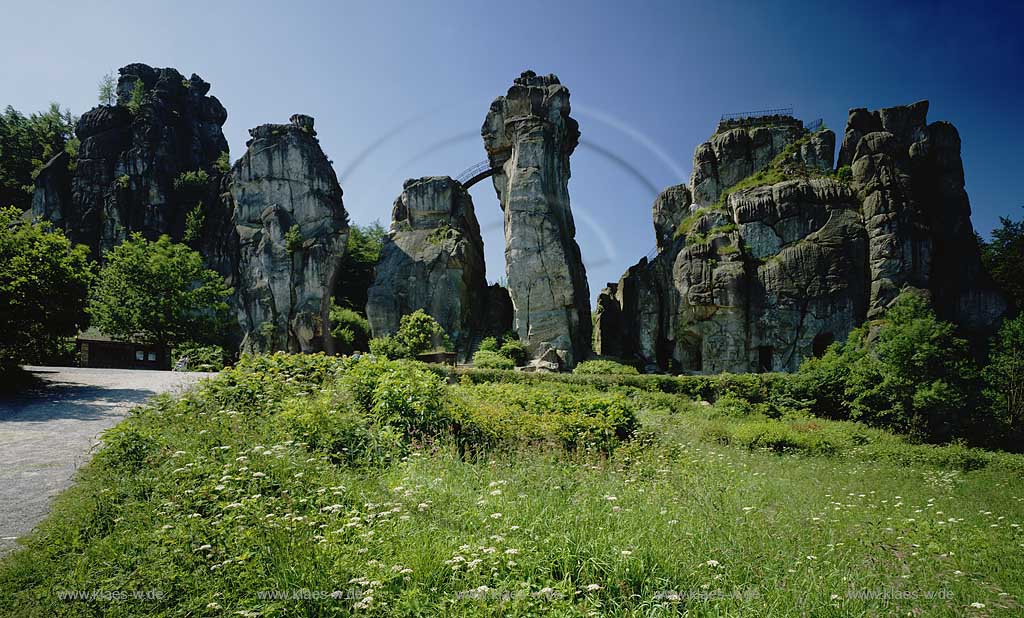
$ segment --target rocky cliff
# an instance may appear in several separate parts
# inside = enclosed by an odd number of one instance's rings
[[[720,125],[714,136],[695,150],[691,193],[682,185],[665,190],[654,205],[654,221],[659,253],[653,260],[644,259],[601,293],[598,304],[598,352],[640,360],[649,369],[673,369],[703,373],[794,370],[803,358],[818,353],[870,317],[878,315],[907,286],[930,291],[940,315],[972,331],[985,331],[1002,315],[1006,305],[983,277],[972,230],[956,131],[947,123],[925,124],[926,102],[874,112],[852,109],[839,157],[839,170],[832,169],[836,136],[826,129],[809,133],[796,118],[780,117],[749,119]]]
[[[505,290],[497,286],[487,288],[483,244],[471,197],[459,183],[448,177],[427,177],[407,180],[393,206],[390,232],[383,245],[373,284],[368,293],[367,315],[375,337],[394,333],[398,328],[401,316],[422,309],[436,319],[449,335],[461,358],[466,359],[479,339],[486,334],[501,334],[511,328],[511,315],[501,297]]]
[[[579,125],[570,115],[569,92],[554,75],[543,76],[527,71],[517,78],[505,96],[498,97],[492,104],[482,127],[482,135],[491,167],[497,169],[492,180],[504,214],[506,269],[509,293],[514,307],[514,328],[533,357],[570,368],[590,352],[591,326],[588,283],[577,243],[567,186],[570,175],[569,158],[579,141]]]
[[[228,146],[221,130],[228,113],[216,98],[209,95],[210,85],[195,74],[187,79],[175,69],[132,64],[119,69],[116,105],[96,107],[82,115],[75,130],[81,143],[74,171],[68,169],[69,159],[61,154],[46,165],[37,178],[32,214],[57,222],[73,241],[91,247],[95,258],[125,239],[131,232],[140,232],[150,239],[166,233],[177,241],[188,240],[207,254],[210,264],[230,279],[233,269],[230,255],[223,254],[224,239],[204,230],[192,230],[194,237],[186,238],[189,213],[197,210],[211,230],[224,231],[229,214],[220,205],[219,188],[222,172],[217,160],[226,161]]]
[[[346,248],[348,223],[342,200],[342,190],[330,162],[321,149],[315,133],[313,117],[293,115],[290,124],[267,124],[251,129],[246,153],[232,167],[227,183],[232,220],[238,241],[238,286],[237,317],[243,333],[242,351],[284,350],[296,352],[333,351],[328,329],[330,301],[334,292],[339,267]]]

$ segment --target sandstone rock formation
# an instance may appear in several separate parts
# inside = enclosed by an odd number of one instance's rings
[[[297,352],[332,351],[332,341],[328,331],[330,302],[335,288],[338,270],[346,248],[348,223],[342,200],[342,191],[332,166],[319,146],[311,116],[293,115],[290,124],[267,124],[251,129],[246,153],[232,168],[228,182],[228,190],[233,221],[238,240],[238,292],[237,315],[243,332],[242,351],[283,350]]]
[[[588,283],[577,243],[567,186],[570,175],[569,158],[579,141],[578,123],[570,117],[569,92],[554,75],[543,76],[527,71],[516,79],[506,95],[497,98],[492,104],[483,125],[482,134],[491,167],[498,170],[492,178],[504,214],[506,269],[509,290],[515,313],[514,328],[534,358],[556,358],[562,367],[570,368],[589,354],[591,329]]]
[[[75,130],[81,143],[74,172],[68,169],[69,159],[64,155],[57,155],[39,174],[33,199],[33,215],[56,221],[74,242],[89,245],[95,258],[125,239],[132,232],[140,232],[150,239],[166,233],[178,242],[185,238],[188,213],[198,207],[211,228],[223,229],[228,213],[219,207],[220,171],[216,163],[229,150],[221,129],[228,115],[216,97],[208,95],[211,86],[194,73],[188,80],[174,69],[132,64],[121,68],[117,88],[117,105],[96,107],[82,115]],[[233,268],[229,257],[219,253],[224,239],[205,234],[205,239],[194,238],[192,243],[212,255],[211,265],[229,277]],[[179,181],[183,174],[193,173],[186,184]]]
[[[406,180],[401,193],[394,203],[390,233],[384,242],[376,269],[375,280],[368,293],[367,314],[375,338],[397,332],[401,316],[421,309],[435,318],[450,336],[460,357],[465,360],[483,334],[500,334],[511,328],[511,315],[507,308],[507,293],[499,286],[489,289],[486,282],[483,244],[471,197],[459,183],[448,177],[428,177]]]
[[[711,140],[696,149],[692,178],[693,205],[683,206],[689,196],[685,185],[666,189],[654,205],[654,220],[659,253],[653,260],[643,259],[603,292],[598,303],[598,352],[640,360],[649,370],[670,369],[703,373],[794,370],[805,357],[819,353],[870,317],[878,316],[903,288],[914,287],[930,291],[939,314],[976,333],[989,328],[1005,310],[1005,303],[984,279],[973,234],[956,131],[947,123],[925,124],[926,102],[874,112],[852,109],[839,158],[839,166],[852,164],[852,180],[831,170],[836,137],[826,129],[809,134],[795,118],[771,117],[723,123]]]

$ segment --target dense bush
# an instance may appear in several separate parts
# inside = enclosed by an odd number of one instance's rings
[[[208,188],[210,180],[209,174],[204,170],[192,170],[183,172],[176,177],[173,184],[176,191],[187,193],[196,193],[204,191]]]
[[[500,348],[500,344],[496,337],[490,336],[492,337],[487,337],[482,340],[478,347],[478,351],[481,351],[497,353]]]
[[[371,332],[368,320],[354,310],[332,304],[330,312],[331,328],[331,335],[335,340],[338,352],[342,354],[351,354],[355,352],[368,351]]]
[[[474,367],[485,369],[511,370],[515,368],[515,362],[511,359],[495,351],[487,350],[481,348],[472,356],[472,363]]]
[[[354,465],[382,466],[396,460],[406,451],[401,433],[391,426],[374,421],[367,413],[352,402],[343,392],[326,391],[313,398],[302,397],[286,400],[277,418],[284,432],[314,450],[327,453],[335,462]]]
[[[834,418],[850,418],[924,439],[941,441],[965,434],[970,424],[978,425],[980,412],[978,370],[970,355],[967,342],[957,336],[953,325],[937,319],[926,298],[917,293],[905,293],[900,295],[878,323],[865,325],[853,331],[845,344],[832,346],[822,358],[806,362],[801,368],[798,382],[803,388],[802,394],[813,400],[812,408],[817,414]]]
[[[186,359],[185,371],[214,372],[220,371],[225,367],[226,359],[224,347],[213,345],[206,345],[194,343],[188,343],[175,347],[172,351],[172,363],[176,364],[180,359]]]
[[[1024,441],[1024,313],[1016,318],[1005,322],[997,335],[993,340],[988,365],[984,370],[984,376],[986,387],[985,393],[992,407],[993,414],[999,425],[1004,442],[1019,447]]]
[[[412,313],[402,316],[398,330],[394,335],[373,339],[370,343],[370,352],[391,359],[409,358],[414,359],[419,355],[441,349],[450,350],[452,346],[450,339],[443,329],[434,318],[420,309]]]
[[[635,367],[610,360],[600,359],[584,361],[578,364],[573,371],[574,374],[583,375],[603,374],[604,375],[635,375],[639,373]]]

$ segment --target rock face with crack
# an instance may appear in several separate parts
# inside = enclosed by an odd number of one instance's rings
[[[947,123],[925,124],[926,102],[876,111],[852,109],[839,156],[839,166],[851,165],[850,174],[831,171],[836,137],[826,129],[810,133],[794,118],[774,117],[723,123],[711,140],[697,148],[694,159],[692,204],[686,206],[686,186],[669,187],[654,205],[654,221],[659,253],[653,260],[643,259],[603,292],[598,302],[598,352],[641,361],[649,370],[670,369],[704,373],[795,370],[804,358],[819,353],[869,318],[880,316],[902,289],[916,288],[930,292],[940,317],[957,322],[969,333],[986,333],[1005,311],[1006,304],[984,277],[972,229],[956,130]]]
[[[516,79],[506,95],[497,98],[492,104],[483,125],[482,134],[491,167],[498,170],[492,178],[504,215],[506,269],[509,291],[514,309],[514,328],[534,359],[570,368],[589,353],[591,338],[589,289],[575,233],[567,186],[570,175],[569,158],[579,141],[579,125],[570,115],[569,92],[554,75],[540,76],[529,70]]]
[[[333,351],[328,329],[330,304],[347,241],[348,223],[337,178],[316,137],[313,118],[302,115],[293,115],[290,124],[267,124],[251,129],[246,153],[232,168],[227,185],[233,221],[238,240],[238,292],[237,315],[243,334],[242,351],[264,351],[281,350],[297,352]]]
[[[405,181],[402,192],[394,203],[390,232],[384,241],[373,284],[368,293],[367,314],[375,338],[397,332],[401,316],[421,309],[436,319],[449,335],[461,359],[468,359],[471,350],[484,335],[503,333],[511,327],[511,316],[507,308],[507,293],[498,286],[487,287],[482,240],[471,197],[459,183],[448,177],[427,177]]]

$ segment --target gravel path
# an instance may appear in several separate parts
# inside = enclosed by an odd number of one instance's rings
[[[26,367],[45,382],[40,386],[12,397],[0,398],[0,555],[15,548],[17,538],[26,534],[46,516],[53,497],[71,485],[76,470],[88,461],[102,431],[118,423],[132,407],[161,392],[179,391],[212,374],[135,370],[35,367]]]

